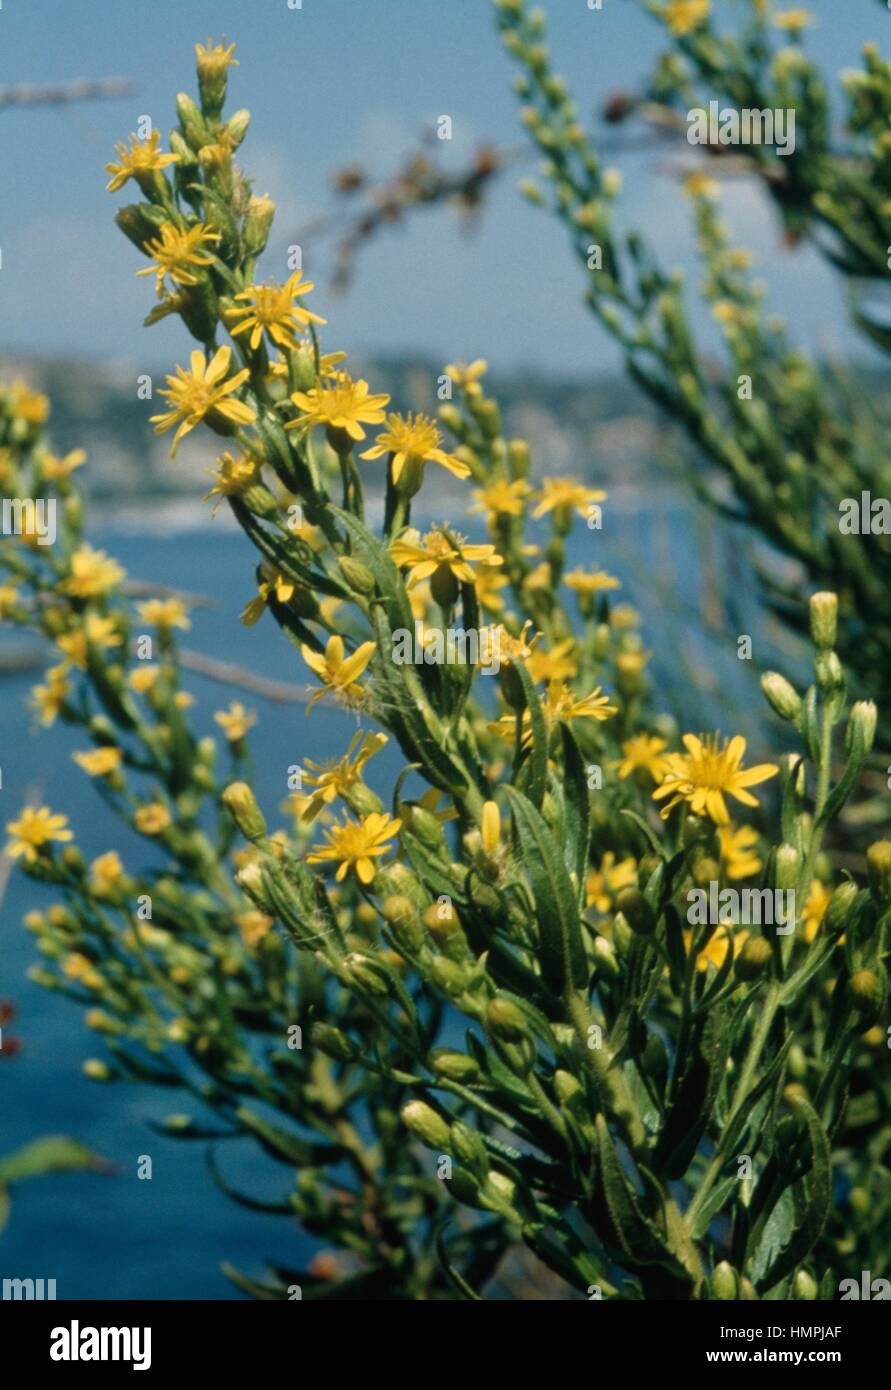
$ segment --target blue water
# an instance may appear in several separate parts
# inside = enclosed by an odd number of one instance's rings
[[[14,873],[3,904],[0,943],[0,996],[15,999],[18,1018],[5,1030],[23,1041],[18,1057],[0,1057],[0,1154],[44,1133],[71,1133],[113,1164],[112,1173],[52,1176],[16,1188],[11,1222],[0,1238],[0,1277],[56,1278],[58,1298],[240,1298],[219,1269],[222,1260],[259,1275],[267,1258],[297,1267],[313,1248],[288,1219],[247,1212],[227,1200],[208,1178],[202,1143],[161,1139],[145,1123],[191,1107],[180,1093],[92,1083],[80,1073],[84,1058],[102,1053],[99,1040],[82,1026],[79,1008],[26,980],[26,969],[38,958],[33,939],[20,925],[23,913],[52,899],[43,890]],[[570,562],[602,566],[624,579],[622,597],[642,608],[660,709],[671,703],[689,661],[705,674],[703,688],[686,698],[688,726],[731,725],[758,737],[757,703],[750,698],[754,680],[736,659],[736,638],[709,636],[701,621],[702,603],[715,593],[718,564],[741,610],[739,631],[753,631],[751,588],[735,572],[739,552],[714,531],[705,558],[695,518],[670,499],[649,498],[646,507],[607,520],[603,533],[580,534]],[[269,676],[302,683],[309,673],[266,615],[255,629],[244,629],[237,614],[253,592],[253,555],[241,537],[221,529],[167,537],[98,532],[90,539],[117,555],[132,576],[214,596],[217,608],[194,610],[187,645]],[[70,758],[84,737],[62,725],[35,734],[25,701],[35,676],[1,678],[2,720],[0,818],[10,820],[36,783],[45,802],[68,815],[87,858],[114,847],[132,858],[140,841],[127,839]],[[260,714],[255,777],[261,804],[272,812],[284,797],[287,765],[342,752],[354,725],[349,716],[321,705],[308,720],[301,705],[278,705],[189,676],[185,682],[197,697],[193,714],[201,732],[216,732],[212,712],[238,697]],[[229,1180],[256,1195],[274,1197],[288,1191],[289,1171],[267,1162],[253,1145],[225,1145],[220,1160]],[[391,746],[372,764],[380,791],[390,786],[401,755]],[[137,1178],[137,1162],[145,1154],[154,1160],[151,1181]]]

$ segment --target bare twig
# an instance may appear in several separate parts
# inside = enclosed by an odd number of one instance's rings
[[[55,85],[21,84],[0,87],[0,107],[30,105],[60,105],[97,99],[114,99],[131,95],[136,88],[129,78],[113,77],[102,79],[81,79]]]
[[[239,688],[277,703],[306,703],[314,692],[308,687],[295,685],[258,676],[234,663],[224,662],[190,649],[180,648],[179,655],[181,665],[187,669],[221,683]]]

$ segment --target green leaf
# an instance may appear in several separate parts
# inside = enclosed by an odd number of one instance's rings
[[[244,1129],[255,1135],[266,1152],[279,1161],[298,1167],[313,1166],[337,1162],[342,1156],[342,1150],[336,1145],[313,1143],[271,1124],[246,1107],[238,1107],[235,1116]]]
[[[548,750],[548,735],[539,699],[530,675],[524,663],[516,662],[513,669],[520,679],[524,692],[531,725],[531,742],[527,754],[528,779],[527,790],[529,798],[535,807],[540,809],[543,801],[547,780]]]
[[[561,723],[564,757],[565,781],[565,799],[567,814],[567,832],[566,859],[575,874],[578,886],[578,897],[580,905],[583,899],[588,866],[591,830],[590,817],[590,803],[585,766],[576,741],[568,725]]]
[[[96,1171],[107,1167],[105,1161],[81,1143],[65,1136],[49,1136],[35,1140],[1,1159],[0,1160],[0,1186],[10,1186],[24,1180],[53,1173],[91,1170]]]
[[[792,1273],[805,1258],[821,1236],[829,1214],[831,1195],[831,1160],[828,1140],[819,1117],[805,1095],[792,1095],[789,1100],[791,1108],[805,1124],[811,1152],[812,1164],[810,1171],[803,1180],[804,1192],[803,1210],[797,1213],[792,1238],[772,1262],[758,1285],[760,1291],[766,1292]]]
[[[653,1263],[667,1266],[673,1274],[689,1283],[690,1277],[640,1208],[638,1196],[626,1178],[604,1116],[599,1113],[596,1118],[600,1164],[607,1206],[618,1241],[627,1258],[636,1266]]]
[[[588,969],[582,938],[578,902],[560,850],[540,813],[523,794],[513,787],[507,785],[505,792],[511,807],[514,825],[522,850],[522,860],[529,874],[541,936],[541,964],[544,978],[554,990],[561,993],[569,984],[581,989],[587,985]]]

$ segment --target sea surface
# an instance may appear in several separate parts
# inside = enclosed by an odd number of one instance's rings
[[[10,1224],[0,1238],[0,1277],[56,1279],[58,1298],[221,1299],[241,1297],[219,1269],[224,1259],[257,1276],[268,1258],[297,1267],[313,1248],[289,1220],[240,1209],[220,1193],[208,1176],[203,1143],[160,1138],[146,1122],[189,1107],[182,1095],[122,1084],[96,1085],[81,1074],[82,1062],[102,1049],[82,1024],[78,1006],[29,982],[25,972],[38,958],[33,937],[20,926],[25,911],[48,902],[48,893],[13,872],[0,912],[0,998],[14,999],[18,1016],[4,1031],[21,1039],[20,1053],[0,1057],[0,1155],[47,1132],[75,1135],[109,1161],[111,1171],[47,1177],[16,1188]],[[641,608],[657,709],[684,706],[688,728],[737,727],[754,739],[764,736],[752,664],[737,660],[736,633],[752,632],[757,620],[754,592],[738,545],[668,492],[618,497],[605,513],[603,532],[579,531],[573,540],[569,563],[606,568],[624,581],[620,596]],[[303,684],[310,673],[267,615],[253,630],[241,625],[238,612],[254,592],[254,558],[245,539],[222,524],[191,530],[147,504],[144,512],[111,518],[89,538],[116,555],[131,576],[212,597],[215,606],[194,609],[187,646],[272,678]],[[68,814],[87,858],[113,847],[133,857],[141,843],[120,829],[70,758],[84,738],[64,725],[36,732],[25,701],[38,673],[0,676],[0,822],[15,816],[31,787],[55,810]],[[287,765],[342,753],[355,725],[349,716],[322,704],[307,718],[302,704],[275,704],[191,675],[185,681],[196,697],[194,715],[201,732],[217,732],[212,713],[238,697],[260,715],[253,742],[258,792],[263,807],[275,809],[284,796]],[[273,1198],[287,1191],[289,1176],[247,1144],[226,1144],[221,1163],[229,1180],[256,1195]],[[401,765],[398,750],[390,746],[372,765],[381,791]],[[152,1156],[152,1180],[136,1177],[141,1155]]]

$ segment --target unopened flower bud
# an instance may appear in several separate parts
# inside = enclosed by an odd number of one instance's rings
[[[449,1126],[443,1117],[424,1101],[414,1100],[407,1103],[400,1112],[403,1123],[413,1136],[428,1147],[440,1151],[447,1151],[450,1144],[450,1133]]]
[[[339,558],[338,563],[348,583],[353,591],[364,596],[368,596],[375,592],[376,582],[373,574],[364,564],[351,556],[346,555]]]
[[[833,892],[823,918],[823,925],[833,935],[841,933],[845,928],[847,921],[858,895],[857,885],[848,879],[839,885]]]
[[[798,1301],[811,1301],[816,1299],[818,1294],[818,1287],[812,1275],[807,1271],[802,1269],[796,1273],[792,1287],[792,1299]]]
[[[598,974],[610,979],[616,979],[620,974],[620,968],[615,951],[611,943],[606,937],[597,936],[593,945],[593,953]]]
[[[891,905],[891,839],[874,842],[867,850],[867,867],[869,887],[873,899],[883,907]]]
[[[739,1283],[737,1273],[731,1264],[725,1260],[717,1265],[712,1274],[710,1282],[712,1295],[717,1300],[725,1301],[737,1299],[739,1291]]]
[[[244,228],[244,244],[247,255],[252,258],[260,255],[266,246],[271,226],[276,210],[276,203],[267,195],[253,195],[248,205]]]
[[[735,963],[735,972],[738,979],[747,982],[756,979],[768,968],[772,955],[772,949],[770,944],[764,937],[756,936],[747,939]]]
[[[762,691],[773,709],[783,719],[793,721],[797,719],[801,709],[801,698],[787,679],[778,673],[770,671],[763,674],[761,678]]]
[[[853,745],[853,740],[855,731],[859,732],[863,743],[864,749],[867,754],[871,751],[875,737],[877,721],[877,709],[875,703],[871,701],[856,701],[851,709],[846,732],[846,745],[849,750]]]
[[[489,1157],[482,1136],[463,1121],[456,1121],[450,1127],[450,1150],[458,1161],[462,1164],[481,1181],[485,1180],[489,1170]]]
[[[254,843],[266,836],[266,823],[251,789],[245,782],[235,782],[226,787],[222,794],[221,799],[229,811],[242,834]]]
[[[460,1083],[472,1083],[480,1077],[480,1069],[478,1063],[470,1055],[444,1048],[437,1048],[432,1051],[428,1060],[431,1068],[436,1074]]]
[[[811,596],[809,604],[811,633],[814,644],[820,651],[827,651],[833,648],[836,640],[838,605],[837,597],[833,592],[823,591]]]
[[[865,1018],[873,1022],[883,1008],[885,993],[883,983],[878,974],[868,969],[860,969],[853,974],[848,984],[848,991],[851,1002],[856,1011]]]
[[[359,1054],[359,1048],[340,1029],[325,1023],[319,1022],[312,1025],[311,1032],[311,1041],[316,1048],[331,1059],[341,1062],[349,1062],[355,1059]]]
[[[618,895],[616,901],[618,907],[633,930],[643,935],[650,935],[655,931],[656,925],[655,914],[639,889],[632,887],[626,887]]]
[[[800,866],[800,857],[796,848],[789,844],[781,844],[776,851],[775,870],[776,888],[782,890],[790,890],[795,888],[797,882]]]
[[[389,992],[390,982],[386,972],[373,957],[359,952],[352,952],[344,958],[343,965],[350,980],[371,993],[382,996]]]

